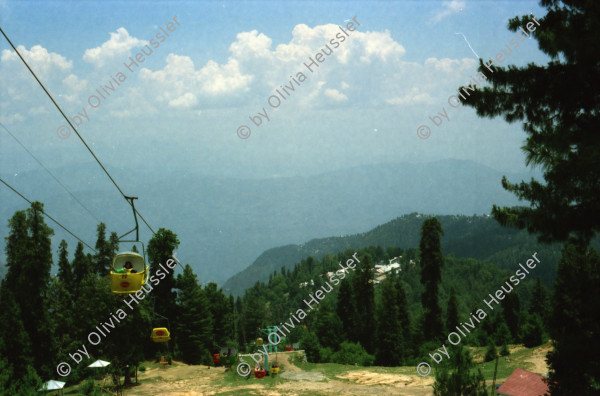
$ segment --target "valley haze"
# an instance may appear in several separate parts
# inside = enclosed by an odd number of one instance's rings
[[[150,169],[133,173],[117,168],[110,170],[126,191],[135,191],[140,198],[135,205],[155,229],[162,227],[173,230],[182,242],[178,250],[182,262],[190,264],[202,283],[215,281],[219,284],[248,267],[265,250],[284,245],[299,244],[317,238],[361,233],[405,214],[416,212],[428,214],[489,214],[492,205],[516,205],[519,201],[501,188],[500,181],[503,174],[513,181],[525,180],[537,175],[533,173],[506,173],[466,160],[446,160],[423,163],[389,163],[362,166],[307,176],[256,179],[207,176],[191,172],[185,173],[171,170],[172,174],[159,177]],[[131,211],[93,162],[73,167],[63,167],[51,170],[95,214],[103,213],[101,220],[107,224],[107,230],[122,234],[131,229],[132,219]],[[19,188],[26,197],[44,202],[46,211],[58,220],[71,220],[65,225],[91,245],[95,242],[96,222],[41,170],[13,174],[0,173],[7,182]],[[21,200],[14,199],[11,191],[0,189],[0,200],[5,204],[0,209],[0,217],[8,220],[16,210],[27,208]],[[50,227],[54,228],[53,247],[64,238],[69,242],[69,253],[73,254],[76,242],[49,220]],[[7,234],[7,220],[0,227],[1,249]],[[151,235],[147,229],[141,227],[140,240],[147,242]],[[88,179],[84,186],[73,181]]]

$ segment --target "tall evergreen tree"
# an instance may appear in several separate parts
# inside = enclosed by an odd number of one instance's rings
[[[93,272],[92,265],[88,256],[86,256],[83,250],[85,246],[80,242],[78,242],[75,252],[74,257],[71,266],[73,270],[73,282],[75,290],[78,290],[78,287],[85,277]]]
[[[355,302],[356,307],[361,307],[356,312],[357,321],[354,326],[357,330],[358,340],[363,347],[369,354],[373,354],[375,349],[374,336],[376,328],[375,313],[375,305],[373,275],[373,266],[369,255],[365,255],[356,266],[354,275],[352,276]]]
[[[171,231],[161,227],[148,243],[148,257],[150,264],[150,271],[153,275],[160,268],[160,264],[165,265],[168,259],[172,259],[173,253],[180,243],[176,234]],[[155,311],[164,316],[168,316],[168,312],[174,312],[175,308],[175,299],[176,295],[173,289],[175,286],[174,270],[168,273],[165,278],[156,286],[152,292],[156,302],[155,307]]]
[[[67,249],[68,245],[64,238],[59,245],[59,251],[58,258],[59,256],[58,266],[59,268],[58,273],[58,277],[60,281],[64,283],[65,286],[69,288],[73,286],[73,272],[70,263],[68,259],[68,253]]]
[[[404,349],[402,355],[403,359],[411,355],[413,351],[414,347],[412,347],[413,341],[411,333],[411,322],[409,310],[408,301],[404,288],[401,281],[399,277],[396,277],[395,281],[396,293],[398,301],[397,303],[398,307],[399,321],[402,328],[403,335]]]
[[[440,239],[443,232],[441,225],[436,217],[425,220],[421,229],[421,238],[419,246],[421,258],[421,282],[426,289],[422,295],[422,302],[424,314],[422,327],[424,339],[430,341],[441,339],[443,335],[442,311],[439,304],[438,297],[438,290],[441,279],[441,271],[444,261]]]
[[[435,372],[435,381],[433,385],[434,396],[487,396],[487,392],[485,388],[485,381],[480,369],[473,373],[475,367],[469,350],[459,344],[456,346],[451,346],[447,348],[451,358],[445,360],[440,363],[439,367]]]
[[[538,314],[544,323],[547,323],[548,318],[549,314],[549,300],[548,293],[546,289],[541,283],[540,278],[538,278],[530,300],[529,313],[532,314]]]
[[[458,305],[456,296],[454,288],[451,288],[450,295],[448,301],[446,316],[446,327],[448,331],[453,331],[459,323],[458,314]]]
[[[537,28],[532,34],[540,49],[552,59],[549,63],[541,66],[530,64],[524,67],[507,66],[503,68],[492,66],[494,72],[486,74],[491,88],[478,89],[466,99],[466,105],[476,107],[479,116],[494,117],[502,114],[508,122],[523,121],[523,127],[528,136],[524,148],[527,164],[541,167],[545,183],[533,180],[528,183],[512,184],[504,177],[501,185],[520,199],[532,203],[529,207],[494,207],[492,213],[501,224],[514,226],[538,234],[541,241],[565,241],[574,234],[579,241],[579,254],[573,246],[566,246],[563,255],[563,267],[577,266],[571,259],[586,256],[586,249],[592,237],[600,231],[600,184],[597,179],[600,172],[600,136],[597,131],[600,124],[600,100],[598,84],[600,80],[600,41],[597,36],[600,23],[600,8],[595,0],[542,0],[541,5],[547,9],[547,14],[536,22],[531,15],[511,19],[508,26],[513,32],[530,22]],[[592,338],[572,336],[573,343],[564,339],[565,317],[575,318],[566,312],[564,306],[580,299],[582,287],[575,286],[555,291],[553,299],[561,305],[555,308],[550,330],[552,338],[560,337],[563,342],[556,342],[550,358],[553,394],[567,394],[595,386],[600,375],[586,375],[598,359],[589,360],[572,355],[579,345],[587,351],[599,350],[597,332]],[[580,324],[590,322],[597,318],[596,311],[584,310],[574,320],[576,334],[580,331]],[[556,283],[574,285],[571,274],[566,270],[557,275]],[[479,71],[486,73],[487,67],[480,61]]]
[[[594,249],[587,249],[585,243],[572,240],[564,245],[557,272],[552,300],[553,311],[550,322],[550,335],[554,342],[554,350],[549,353],[547,360],[550,366],[550,389],[552,395],[596,395],[600,394],[600,333],[600,257]]]
[[[22,323],[31,341],[35,370],[41,373],[49,375],[52,371],[50,367],[50,362],[53,356],[55,341],[48,335],[53,333],[52,324],[49,315],[46,296],[50,279],[50,272],[52,263],[51,237],[54,231],[45,224],[43,213],[43,204],[39,202],[32,202],[31,207],[24,212],[18,211],[9,222],[9,235],[6,246],[6,254],[8,270],[5,287],[10,290],[20,307]]]
[[[4,360],[5,367],[0,370],[0,377],[4,372],[4,370],[12,372],[9,377],[1,381],[5,390],[10,389],[12,385],[17,379],[21,378],[26,374],[28,365],[34,364],[31,339],[25,328],[21,319],[21,309],[17,302],[13,293],[7,285],[8,279],[3,279],[0,284],[0,326],[0,334],[7,335],[11,337],[0,336],[0,360]]]
[[[187,363],[194,364],[207,363],[206,359],[211,352],[213,337],[212,317],[209,308],[209,301],[204,292],[197,283],[197,279],[190,266],[186,264],[183,274],[180,274],[177,279],[177,286],[179,290],[177,299],[179,304],[178,309],[178,317],[176,326],[178,347],[181,352],[182,360]]]
[[[600,81],[600,50],[597,28],[600,24],[600,11],[595,0],[542,0],[541,4],[548,10],[547,16],[535,18],[531,15],[509,19],[508,29],[514,32],[530,23],[537,28],[532,34],[541,50],[552,59],[547,65],[529,64],[523,67],[490,65],[489,70],[480,59],[479,71],[485,75],[491,88],[477,89],[467,97],[464,103],[477,109],[478,116],[493,117],[504,115],[506,122],[523,122],[523,128],[528,135],[524,148],[527,164],[542,167],[546,185],[534,180],[528,183],[512,184],[504,177],[501,185],[521,199],[532,202],[532,207],[501,208],[494,205],[492,213],[502,224],[517,226],[539,234],[543,241],[564,241],[572,232],[587,241],[600,229],[600,185],[597,181],[600,173],[600,138],[596,132],[600,123],[600,100],[596,81]]]
[[[506,294],[504,299],[501,301],[502,311],[503,317],[510,330],[512,336],[514,340],[519,340],[520,326],[520,319],[521,313],[520,304],[520,300],[516,290],[514,290],[510,293]]]
[[[357,332],[355,331],[355,327],[357,320],[355,301],[352,285],[349,280],[346,278],[341,281],[337,301],[336,312],[342,323],[342,331],[341,338],[353,341],[358,341]]]
[[[213,325],[214,345],[211,346],[212,349],[222,346],[231,339],[230,325],[233,320],[233,318],[228,298],[223,294],[222,289],[217,290],[217,284],[210,281],[203,290],[208,302],[208,307],[213,319]]]
[[[325,347],[329,347],[333,349],[338,349],[339,345],[342,340],[340,340],[340,334],[342,331],[342,325],[341,321],[335,312],[335,306],[332,298],[327,298],[320,302],[317,310],[314,315],[314,330],[319,339],[321,346]]]
[[[110,267],[114,254],[110,243],[106,239],[106,225],[101,222],[97,227],[97,238],[95,246],[96,253],[94,256],[94,272],[100,276],[105,276],[109,274]]]
[[[384,366],[397,366],[401,365],[405,351],[402,327],[400,320],[399,304],[398,292],[395,279],[391,277],[387,277],[381,284],[381,301],[377,309],[376,354],[377,364]]]

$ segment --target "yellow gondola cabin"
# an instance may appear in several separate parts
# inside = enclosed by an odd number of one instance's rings
[[[134,293],[142,288],[142,285],[146,284],[149,271],[142,256],[134,252],[125,252],[116,255],[113,260],[110,271],[111,283],[111,289],[113,293]]]
[[[157,343],[166,342],[170,340],[170,334],[167,328],[154,328],[152,331],[151,337],[152,341]]]

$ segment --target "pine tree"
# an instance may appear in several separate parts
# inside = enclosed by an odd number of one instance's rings
[[[494,340],[490,337],[484,358],[484,362],[488,362],[494,360],[498,355],[496,347]]]
[[[502,311],[503,317],[510,330],[513,340],[519,340],[520,320],[520,300],[516,290],[514,290],[510,293],[506,294],[504,299],[501,301]]]
[[[58,279],[67,287],[71,288],[73,285],[73,274],[72,270],[71,265],[68,259],[67,242],[63,239],[59,246]]]
[[[586,244],[571,239],[563,248],[554,285],[554,294],[552,298],[553,310],[550,321],[550,335],[554,342],[554,350],[547,355],[550,368],[550,388],[552,395],[600,395],[600,385],[598,381],[600,375],[600,311],[600,257],[594,249],[587,249]]]
[[[179,241],[176,234],[169,230],[160,228],[152,238],[148,244],[148,257],[150,264],[150,273],[153,274],[160,268],[161,263],[164,267],[168,259],[172,259],[172,255],[174,251],[179,245]],[[173,290],[175,283],[174,271],[169,271],[165,278],[156,286],[152,292],[156,300],[155,311],[160,314],[164,315],[175,310],[175,294]]]
[[[178,318],[176,327],[177,333],[177,344],[181,353],[182,360],[187,363],[194,364],[206,363],[206,358],[209,354],[212,347],[213,337],[212,317],[209,308],[208,310],[209,301],[204,292],[197,283],[196,276],[193,272],[190,266],[186,264],[183,275],[180,274],[177,279],[177,286],[179,290],[177,299],[179,304],[178,311]]]
[[[338,349],[340,342],[340,334],[342,331],[342,322],[335,312],[335,306],[333,298],[326,298],[320,302],[317,310],[314,315],[314,329],[322,347],[329,347],[333,349]]]
[[[459,323],[458,314],[458,305],[456,296],[454,288],[451,288],[450,295],[448,301],[446,317],[446,327],[448,331],[453,331]]]
[[[84,250],[83,252],[84,246],[81,242],[78,242],[75,252],[73,262],[72,260],[71,266],[73,270],[73,282],[75,290],[74,296],[78,295],[77,294],[78,288],[80,284],[87,275],[92,274],[92,266],[89,257],[85,255]]]
[[[547,323],[548,318],[549,314],[549,302],[548,293],[545,287],[541,283],[540,278],[538,278],[534,289],[532,295],[530,302],[529,313],[539,315],[543,322]]]
[[[209,282],[204,289],[204,293],[208,301],[208,307],[213,319],[213,324],[214,344],[211,348],[217,348],[217,347],[225,344],[231,337],[230,325],[233,319],[230,309],[229,301],[222,291],[222,289],[217,290],[217,283]]]
[[[7,335],[11,337],[0,336],[0,360],[4,359],[5,370],[10,370],[11,375],[1,381],[0,391],[3,386],[7,391],[16,380],[24,376],[27,371],[27,367],[33,363],[33,356],[31,339],[25,328],[21,319],[21,309],[17,303],[12,291],[7,287],[8,279],[3,279],[0,284],[0,321],[0,334]],[[0,375],[4,374],[4,369],[0,369]],[[8,391],[4,394],[10,394]]]
[[[345,340],[358,341],[357,333],[355,330],[355,326],[357,318],[354,295],[350,281],[346,278],[341,281],[337,298],[336,312],[342,323],[342,332],[340,339]]]
[[[435,372],[435,381],[433,385],[434,396],[487,396],[487,392],[485,389],[485,381],[480,369],[473,373],[475,365],[472,361],[470,352],[460,344],[456,346],[451,346],[447,348],[451,358],[445,360],[440,363],[439,367]]]
[[[361,308],[356,311],[357,322],[354,325],[357,330],[358,340],[365,350],[370,354],[374,353],[375,348],[374,341],[374,336],[376,327],[375,316],[375,306],[373,276],[373,267],[369,255],[365,255],[356,266],[355,272],[352,278],[355,302],[355,306]]]
[[[95,273],[102,277],[108,275],[114,254],[114,251],[112,250],[111,243],[106,240],[106,225],[101,222],[97,228],[97,238],[95,246],[96,253],[94,256],[94,269]]]
[[[513,225],[539,235],[542,241],[564,241],[572,232],[587,241],[600,229],[600,206],[597,199],[600,194],[600,184],[596,183],[600,169],[599,156],[600,140],[597,133],[600,103],[597,86],[588,82],[600,80],[598,41],[597,28],[600,24],[600,12],[594,0],[543,0],[542,4],[548,11],[547,15],[534,21],[532,14],[509,19],[508,29],[515,32],[530,22],[536,29],[531,35],[538,43],[540,49],[552,59],[547,65],[528,64],[522,67],[511,65],[501,67],[493,65],[489,68],[480,60],[479,71],[485,75],[491,88],[480,88],[465,96],[464,104],[476,108],[479,116],[492,117],[503,115],[507,122],[522,122],[523,128],[528,135],[524,149],[527,164],[541,167],[546,184],[533,180],[514,185],[503,178],[502,186],[520,199],[532,202],[532,207],[501,208],[494,205],[492,213],[502,225]],[[538,100],[531,100],[532,93]]]
[[[54,231],[45,224],[43,213],[43,204],[39,202],[33,202],[26,212],[18,211],[9,222],[10,229],[6,247],[6,254],[8,270],[4,287],[10,290],[20,308],[20,314],[23,326],[30,339],[35,370],[48,375],[53,371],[49,363],[53,357],[55,342],[49,335],[53,333],[52,324],[49,315],[46,296],[50,279],[50,272],[52,265],[51,237]]]
[[[525,347],[530,348],[541,345],[544,341],[544,330],[541,317],[537,313],[531,314],[525,313],[524,323],[521,330],[521,339]]]
[[[422,295],[422,302],[424,313],[422,326],[424,339],[430,341],[441,339],[443,336],[442,312],[438,300],[438,290],[441,279],[441,270],[444,261],[441,248],[441,243],[440,239],[443,232],[441,225],[436,217],[425,220],[421,229],[421,238],[419,247],[421,256],[421,282],[426,289]]]
[[[54,332],[53,339],[57,341],[58,355],[67,350],[69,345],[75,340],[72,337],[72,330],[74,326],[74,321],[73,316],[74,310],[72,289],[69,289],[65,283],[58,278],[52,278],[48,293],[49,310],[51,313],[51,319],[53,323]],[[70,268],[69,262],[67,261],[68,268]]]
[[[381,301],[378,307],[376,340],[376,357],[378,365],[387,366],[397,366],[401,365],[404,355],[405,349],[402,326],[400,319],[398,291],[396,287],[396,282],[394,278],[388,276],[381,284]]]
[[[396,276],[395,281],[396,291],[398,300],[397,304],[398,308],[399,321],[402,328],[404,348],[402,355],[403,360],[412,355],[415,348],[411,347],[413,339],[411,332],[411,322],[408,304],[408,300],[400,279]]]

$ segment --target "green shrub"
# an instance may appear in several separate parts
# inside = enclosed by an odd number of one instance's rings
[[[320,348],[320,361],[323,363],[328,363],[333,361],[331,359],[333,354],[334,353],[332,348],[330,347]]]
[[[357,364],[363,366],[369,366],[373,365],[375,358],[373,355],[368,354],[362,346],[358,343],[346,342],[345,340],[340,346],[340,350],[334,353],[331,357],[331,361],[335,363],[344,364],[350,364],[352,365]]]
[[[488,362],[494,360],[497,356],[497,352],[496,347],[493,340],[491,340],[486,351],[484,359],[484,362]]]
[[[79,393],[80,393],[86,396],[94,395],[96,393],[95,390],[95,386],[93,378],[89,377],[79,388]]]
[[[317,363],[321,361],[320,352],[321,348],[318,337],[313,333],[309,331],[305,331],[305,333],[302,337],[300,341],[300,348],[304,350],[307,358],[307,361],[313,363]]]
[[[507,356],[511,353],[510,352],[506,344],[503,344],[503,345],[500,351],[500,355],[503,356]]]
[[[146,370],[146,366],[143,364],[142,364],[138,366],[138,370],[141,372],[145,372]]]

